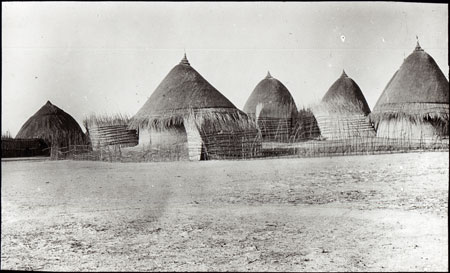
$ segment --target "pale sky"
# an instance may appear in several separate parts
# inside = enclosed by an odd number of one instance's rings
[[[448,4],[377,2],[321,2],[317,3],[249,2],[245,3],[231,2],[212,3],[192,2],[30,2],[2,2],[2,132],[9,130],[14,137],[24,122],[49,100],[73,116],[81,125],[84,117],[90,113],[107,114],[121,113],[132,116],[139,110],[165,76],[182,59],[185,48],[190,64],[237,107],[241,110],[254,88],[266,75],[268,70],[289,89],[298,107],[308,106],[318,102],[344,70],[360,87],[372,109],[388,81],[415,47],[417,34],[423,49],[433,57],[448,79]]]

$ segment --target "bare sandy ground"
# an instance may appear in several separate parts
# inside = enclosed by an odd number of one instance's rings
[[[230,271],[448,271],[448,185],[449,173],[448,153],[436,152],[325,158],[153,163],[115,163],[62,161],[22,162],[18,161],[2,162],[2,204],[1,269],[93,271]]]

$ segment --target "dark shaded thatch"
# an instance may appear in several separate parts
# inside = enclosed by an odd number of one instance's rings
[[[382,94],[378,100],[370,116],[371,120],[377,125],[382,120],[405,118],[415,123],[419,123],[425,120],[441,120],[441,124],[448,124],[449,118],[449,83],[440,69],[432,57],[423,50],[418,43],[415,50],[407,57],[386,86]]]
[[[252,116],[275,118],[292,118],[296,116],[297,110],[293,97],[287,88],[277,79],[272,77],[268,71],[267,76],[257,84],[257,85],[246,102],[243,111]]]
[[[368,115],[370,113],[370,109],[364,96],[361,90],[357,84],[343,71],[343,72],[340,78],[334,82],[322,99],[322,103],[325,103],[325,105],[330,105],[337,106],[336,109],[329,109],[332,110],[346,111],[346,109],[350,112],[356,111],[361,112],[365,115]],[[356,107],[347,107],[352,104]],[[341,108],[339,105],[343,103],[344,103]]]
[[[82,130],[76,120],[66,112],[54,105],[49,100],[47,103],[43,106],[31,117],[23,125],[16,136],[16,138],[27,139],[36,138],[43,139],[50,147],[54,146],[65,147],[71,145],[81,145],[85,144],[85,136]]]
[[[244,107],[244,111],[256,122],[261,133],[261,135],[264,141],[288,141],[291,137],[294,124],[294,120],[297,114],[297,108],[293,98],[287,88],[278,80],[272,77],[268,71],[267,76],[257,84],[247,101]]]
[[[21,157],[44,156],[50,156],[50,150],[44,140],[40,139],[20,139],[6,138],[2,138],[1,143],[1,157],[4,158]]]
[[[294,141],[314,139],[320,137],[320,129],[317,121],[311,109],[307,108],[297,110],[299,111],[295,120],[293,132]]]

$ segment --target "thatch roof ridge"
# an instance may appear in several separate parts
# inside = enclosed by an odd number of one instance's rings
[[[274,114],[278,114],[286,112],[286,111],[295,115],[297,111],[297,107],[291,94],[287,88],[282,82],[275,78],[268,72],[267,76],[257,84],[245,104],[243,110],[248,114],[255,114],[258,105],[264,105],[264,107],[274,108],[275,111],[277,107],[279,109]],[[272,109],[268,112],[274,112]]]
[[[448,118],[450,117],[449,104],[439,103],[406,103],[402,104],[398,103],[392,104],[384,104],[378,107],[376,112],[372,112],[370,115],[370,120],[376,124],[382,120],[386,120],[395,119],[401,117],[406,117],[410,120],[415,122],[426,119],[430,120],[433,119],[437,119],[448,123],[450,119]]]
[[[47,103],[41,107],[38,111],[25,122],[17,134],[15,138],[40,138],[50,143],[57,142],[60,144],[84,144],[85,136],[79,124],[72,116],[53,104],[49,100]]]
[[[92,113],[84,117],[83,124],[87,130],[89,127],[96,126],[103,126],[124,125],[128,125],[130,121],[131,118],[126,114],[117,113],[113,114],[108,114],[104,113],[100,114],[96,113]]]
[[[346,74],[344,69],[343,72],[339,78],[332,84],[322,99],[322,103],[328,104],[329,105],[336,104],[337,101],[339,105],[345,105],[341,103],[344,101],[346,106],[350,104],[357,106],[359,110],[363,112],[366,115],[370,113],[370,109],[366,100],[360,88],[355,81]]]
[[[433,58],[428,54],[417,44],[415,49],[404,61],[401,66],[391,79],[378,100],[374,108],[374,112],[379,111],[380,106],[384,104],[423,103],[449,103],[449,83]]]
[[[144,128],[154,128],[159,130],[168,128],[174,126],[182,125],[188,120],[192,121],[200,128],[207,122],[212,123],[216,130],[236,131],[252,129],[256,128],[254,121],[250,119],[246,113],[236,108],[204,108],[202,109],[183,109],[166,112],[161,112],[160,115],[149,116],[139,119],[133,119],[128,127],[131,129]]]

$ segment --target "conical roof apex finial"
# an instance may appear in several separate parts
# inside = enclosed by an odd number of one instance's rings
[[[268,71],[266,78],[272,78],[272,77],[270,73],[270,71]]]
[[[345,71],[344,68],[341,76],[342,77],[348,77],[348,76]]]
[[[419,42],[418,40],[415,48],[415,51],[423,51],[423,50],[420,45]]]
[[[183,58],[180,62],[180,64],[189,65],[190,65],[190,64],[187,58],[186,53],[184,53],[184,57]]]
[[[52,104],[49,100],[45,103],[48,105],[52,105]]]
[[[416,36],[417,43],[416,44],[415,51],[423,51],[423,50],[420,45],[419,43],[419,39],[417,35]]]

